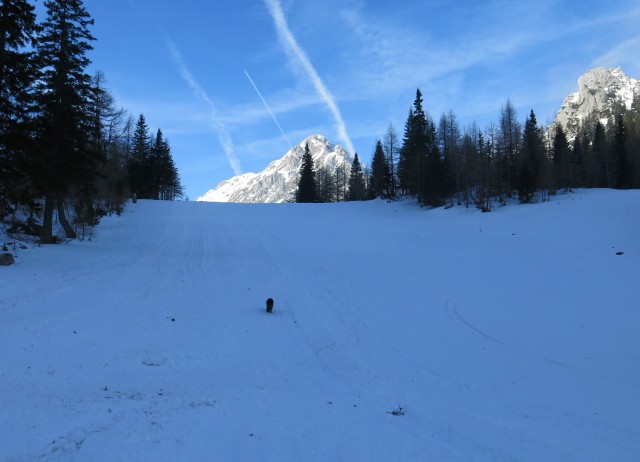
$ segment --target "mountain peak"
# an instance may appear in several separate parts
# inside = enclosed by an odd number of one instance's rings
[[[260,173],[248,173],[233,177],[220,183],[216,187],[197,199],[198,201],[215,202],[278,203],[292,201],[297,187],[299,171],[301,165],[305,147],[308,143],[316,170],[324,168],[332,173],[342,167],[348,176],[353,160],[352,156],[339,145],[334,144],[325,137],[319,134],[315,134],[306,138],[290,150],[281,158],[272,162]]]
[[[609,119],[622,108],[630,109],[635,95],[640,95],[640,81],[625,74],[620,67],[610,68],[599,67],[588,71],[578,78],[578,91],[567,96],[554,122],[562,124],[570,137],[575,137],[582,122],[594,112],[606,124]]]

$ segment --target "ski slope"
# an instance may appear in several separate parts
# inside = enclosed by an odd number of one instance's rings
[[[640,191],[593,190],[555,197],[545,204],[503,206],[486,215],[470,208],[422,210],[413,203],[267,204],[230,204],[142,201],[128,205],[123,216],[103,219],[91,240],[19,251],[16,265],[0,268],[0,459],[4,461],[465,461],[637,461],[640,454]],[[268,296],[275,299],[274,314],[266,315],[263,307]]]

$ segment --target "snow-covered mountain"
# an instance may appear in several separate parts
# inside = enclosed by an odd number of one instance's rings
[[[321,135],[316,134],[305,139],[300,144],[289,151],[281,158],[268,165],[266,169],[259,173],[248,173],[230,178],[224,181],[197,199],[198,201],[213,202],[275,203],[292,201],[297,187],[299,172],[305,147],[308,142],[315,169],[326,168],[332,173],[338,168],[344,168],[348,176],[354,158],[339,145],[333,144]]]
[[[596,68],[585,73],[578,79],[578,91],[567,96],[555,119],[554,123],[561,123],[566,130],[569,137],[574,138],[582,121],[595,112],[598,118],[605,123],[623,107],[630,109],[635,95],[640,95],[640,81],[627,75],[619,68]]]

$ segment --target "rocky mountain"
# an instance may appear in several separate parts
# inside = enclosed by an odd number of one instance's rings
[[[299,173],[305,146],[308,142],[315,169],[326,168],[332,173],[339,168],[344,168],[348,179],[353,157],[340,146],[332,143],[322,136],[317,134],[304,139],[300,144],[289,151],[281,158],[268,165],[266,169],[259,173],[248,173],[230,178],[224,181],[197,199],[198,201],[215,202],[272,203],[280,203],[294,200],[294,195],[297,188]]]
[[[578,79],[578,91],[567,96],[555,119],[554,123],[561,123],[566,130],[570,139],[575,137],[582,122],[595,113],[597,118],[606,124],[623,108],[630,109],[635,97],[640,97],[640,81],[627,75],[619,68],[597,68],[587,72]]]

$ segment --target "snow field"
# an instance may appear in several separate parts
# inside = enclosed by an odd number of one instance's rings
[[[123,216],[103,219],[92,240],[30,249],[19,254],[16,265],[0,269],[0,460],[167,461],[173,460],[232,461],[263,460],[347,461],[432,460],[463,461],[635,461],[640,451],[640,311],[636,292],[640,263],[640,191],[598,190],[555,197],[547,204],[502,206],[487,214],[464,208],[424,210],[412,203],[270,204],[229,204],[140,201],[128,206]],[[267,297],[275,298],[274,314],[267,315],[263,308]],[[405,415],[391,414],[401,406]]]

